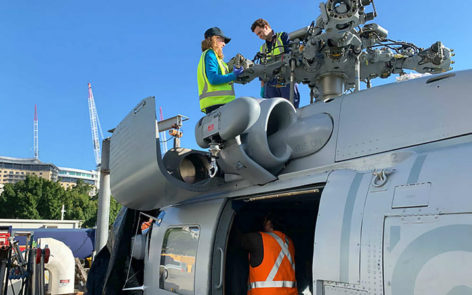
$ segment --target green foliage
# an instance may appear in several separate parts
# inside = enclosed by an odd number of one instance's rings
[[[5,184],[3,193],[0,196],[0,218],[37,219],[54,219],[59,220],[61,217],[61,210],[63,204],[66,211],[64,215],[64,219],[71,220],[83,220],[83,227],[91,227],[95,226],[97,217],[97,203],[98,195],[90,197],[92,187],[80,180],[76,186],[66,190],[58,183],[34,176],[27,176],[26,180],[11,184]],[[121,207],[112,197],[110,208],[110,225],[113,222]]]
[[[110,208],[109,222],[110,226],[112,225],[116,218],[118,214],[122,207],[122,205],[117,202],[113,197],[111,197]]]

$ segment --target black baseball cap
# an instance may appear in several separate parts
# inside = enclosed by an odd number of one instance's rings
[[[218,36],[223,37],[226,44],[230,42],[231,38],[225,36],[221,29],[217,27],[213,27],[205,31],[204,36],[205,39],[209,37],[216,36]]]

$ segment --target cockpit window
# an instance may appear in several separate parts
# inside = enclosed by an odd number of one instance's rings
[[[182,226],[170,228],[166,231],[164,238],[161,255],[159,275],[159,287],[173,293],[185,295],[191,295],[195,294],[194,277],[195,279],[195,265],[197,250],[199,235],[200,230],[198,226]]]

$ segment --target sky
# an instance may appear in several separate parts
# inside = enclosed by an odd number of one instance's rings
[[[45,0],[1,0],[0,5],[0,156],[27,158],[33,158],[33,126],[34,104],[38,106],[39,128],[39,160],[59,166],[91,170],[96,169],[88,109],[88,82],[92,83],[96,106],[103,131],[113,129],[140,100],[149,96],[155,96],[157,106],[162,106],[164,118],[181,114],[191,118],[184,123],[182,147],[197,148],[192,130],[202,114],[199,109],[196,71],[201,52],[201,43],[204,31],[213,26],[219,26],[232,40],[224,49],[226,62],[238,52],[252,59],[262,43],[250,30],[252,22],[261,17],[267,19],[275,31],[293,31],[308,25],[319,16],[319,0],[257,1],[195,0],[173,1],[141,0],[137,1]],[[375,0],[378,16],[374,21],[389,31],[389,38],[411,42],[425,49],[438,40],[456,52],[454,70],[472,69],[470,14],[472,1],[458,0]],[[235,85],[236,96],[259,96],[260,83],[256,80],[246,85]],[[309,104],[308,86],[300,84],[301,106]],[[373,86],[395,80],[373,80]]]

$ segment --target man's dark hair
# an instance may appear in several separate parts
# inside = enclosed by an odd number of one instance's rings
[[[259,27],[264,28],[266,25],[270,27],[269,23],[265,20],[261,18],[259,19],[258,19],[252,24],[251,29],[253,33],[255,29],[257,27]]]
[[[265,224],[265,221],[270,220],[275,231],[276,230],[284,232],[285,228],[284,224],[279,215],[273,212],[270,212],[265,216],[264,221]]]

